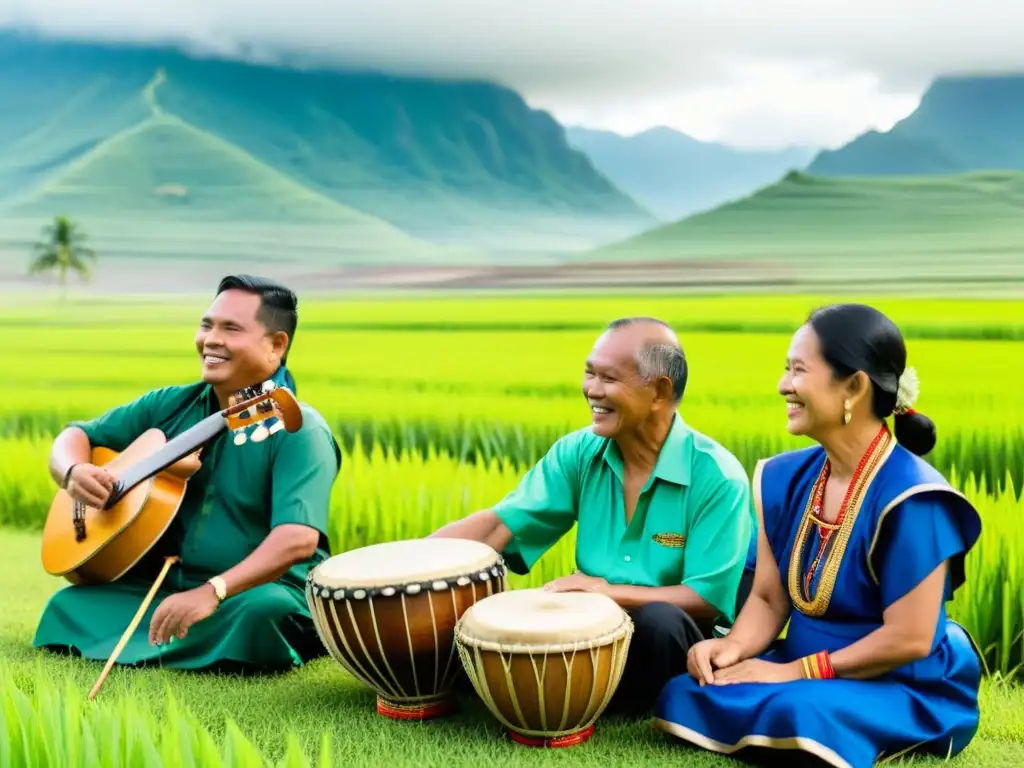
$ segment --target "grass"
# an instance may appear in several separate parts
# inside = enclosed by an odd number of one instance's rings
[[[367,296],[358,294],[340,298],[302,297],[300,333],[339,330],[444,332],[477,331],[577,331],[600,332],[612,318],[638,314],[652,315],[670,323],[685,339],[692,332],[792,333],[814,308],[839,301],[867,302],[879,308],[894,320],[907,340],[1024,340],[1024,326],[1020,299],[965,298],[870,295],[848,292],[788,294],[743,294],[692,296],[650,291],[631,295],[615,291],[605,293],[592,291],[578,296],[543,293],[528,295],[441,295],[430,293]],[[0,324],[19,329],[17,341],[27,329],[61,329],[65,333],[131,323],[131,327],[191,333],[210,298],[208,289],[199,296],[145,297],[109,295],[55,303],[34,298],[26,303],[0,305]]]
[[[55,699],[54,709],[94,707],[110,718],[98,738],[115,739],[126,723],[140,723],[157,739],[175,705],[190,711],[219,747],[229,736],[229,719],[269,761],[284,760],[288,747],[287,731],[295,732],[298,747],[310,761],[318,755],[326,734],[333,765],[467,766],[495,764],[598,766],[672,763],[689,768],[733,765],[732,761],[695,751],[655,731],[646,720],[603,717],[592,740],[582,748],[559,751],[532,750],[504,740],[498,723],[470,696],[461,698],[461,712],[447,720],[418,724],[392,722],[375,714],[373,694],[350,678],[331,658],[320,659],[298,671],[275,677],[241,680],[165,670],[134,671],[115,668],[93,705],[83,701],[102,668],[101,664],[39,654],[30,647],[35,622],[48,596],[63,583],[39,572],[37,536],[3,530],[0,536],[0,586],[6,620],[0,626],[1,678],[31,698],[39,687]],[[981,733],[956,764],[982,767],[1024,764],[1024,691],[995,678],[983,683]],[[938,765],[938,760],[914,759],[913,765]]]
[[[642,298],[439,300],[367,302],[326,300],[304,302],[292,362],[301,397],[317,406],[349,449],[358,441],[423,454],[436,447],[466,461],[508,458],[522,465],[536,460],[558,436],[585,423],[588,417],[579,391],[584,359],[608,319],[627,314],[656,314],[678,327],[691,369],[682,411],[688,422],[725,444],[750,470],[759,457],[804,443],[785,434],[777,385],[790,336],[812,308],[830,300],[826,295],[783,299],[774,297],[715,299]],[[197,320],[208,303],[204,298],[172,309],[164,317],[145,304],[76,304],[73,315],[52,306],[0,309],[0,329],[6,333],[8,354],[32,363],[7,371],[7,381],[20,395],[0,402],[0,435],[54,434],[70,417],[87,417],[156,386],[193,380],[198,370],[192,342]],[[910,359],[923,380],[920,408],[937,422],[941,437],[931,460],[945,472],[955,465],[963,477],[971,471],[993,488],[1005,483],[1008,473],[1016,490],[1024,489],[1024,407],[1012,393],[1020,362],[1017,340],[1024,333],[1019,302],[950,301],[889,299],[876,302],[908,328]],[[119,354],[98,367],[92,363],[115,343]],[[950,376],[951,363],[970,376]]]
[[[697,768],[733,763],[687,748],[641,721],[605,717],[587,747],[556,752],[531,750],[505,741],[497,723],[471,694],[456,717],[425,724],[396,724],[375,714],[374,696],[327,657],[291,674],[248,681],[158,670],[139,672],[115,669],[95,705],[83,700],[103,665],[38,654],[31,649],[32,632],[47,597],[63,583],[40,573],[38,530],[53,492],[44,465],[52,436],[70,416],[89,416],[157,385],[195,380],[196,365],[190,342],[207,298],[159,306],[132,301],[0,307],[8,355],[22,362],[7,372],[11,396],[0,407],[0,609],[0,688],[10,744],[53,744],[52,764],[73,765],[94,753],[125,765],[193,764],[188,754],[205,754],[206,764],[261,765],[261,756],[283,768],[311,765],[326,745],[324,765],[477,765],[488,763],[593,765],[672,762]],[[679,327],[692,369],[683,417],[731,448],[747,464],[795,443],[785,435],[776,384],[790,333],[826,296],[691,298],[610,296],[573,299],[430,299],[419,301],[304,301],[292,366],[301,396],[327,415],[347,450],[331,509],[334,551],[389,539],[419,536],[504,494],[557,436],[586,422],[578,387],[584,359],[604,323],[618,315],[655,313]],[[940,446],[932,458],[979,505],[986,533],[968,561],[968,584],[949,608],[978,638],[992,672],[983,683],[981,733],[958,763],[983,767],[1024,763],[1024,692],[1001,673],[1017,669],[1024,646],[1024,539],[1018,518],[1024,461],[1024,412],[1015,397],[1022,324],[1019,303],[890,299],[876,301],[907,329],[911,360],[923,379],[920,408],[939,422]],[[515,587],[540,583],[572,569],[572,534],[529,577],[513,577]]]

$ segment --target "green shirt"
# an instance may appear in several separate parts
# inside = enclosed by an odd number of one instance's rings
[[[749,478],[739,461],[716,442],[688,427],[677,413],[649,480],[642,489],[631,523],[626,527],[622,457],[616,443],[585,428],[562,437],[493,510],[515,536],[504,554],[513,573],[524,573],[577,522],[576,558],[578,570],[612,583],[655,587],[687,585],[732,622],[735,612],[735,599],[756,521]]]
[[[185,583],[199,583],[236,565],[254,551],[275,526],[289,523],[310,526],[321,533],[319,547],[314,557],[293,567],[278,581],[303,590],[308,569],[330,555],[328,520],[332,488],[342,461],[339,448],[330,428],[317,411],[305,403],[300,403],[304,423],[295,434],[281,430],[258,443],[250,441],[237,447],[227,428],[208,444],[201,455],[202,467],[189,481],[183,503],[170,529],[135,571],[150,579],[166,553],[181,556],[181,576]],[[72,423],[85,431],[92,445],[122,451],[147,429],[158,428],[171,440],[220,408],[211,386],[201,382],[155,389],[90,421]],[[272,378],[279,387],[285,383],[283,367]]]

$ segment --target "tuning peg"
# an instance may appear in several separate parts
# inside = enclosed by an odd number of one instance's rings
[[[256,395],[256,388],[252,387],[245,387],[237,391],[237,393],[229,399],[229,404],[232,405],[243,402],[250,399]],[[251,407],[238,413],[237,416],[242,419],[247,419],[252,417]]]
[[[264,421],[275,419],[274,412],[274,407],[272,402],[264,401],[257,404],[255,410],[262,417]],[[249,438],[254,442],[262,442],[270,434],[266,425],[261,422],[253,431]]]
[[[266,380],[262,386],[262,393],[267,394],[276,389],[276,384],[271,380]]]
[[[284,422],[274,417],[272,425],[268,429],[269,434],[274,434],[280,430],[284,429]]]
[[[240,428],[234,431],[234,436],[233,441],[236,446],[241,446],[247,441],[247,437],[245,432],[245,428]]]

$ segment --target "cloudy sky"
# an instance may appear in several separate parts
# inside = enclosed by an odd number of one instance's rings
[[[792,145],[837,146],[869,128],[884,129],[913,110],[931,78],[944,73],[1024,72],[1024,0],[358,0],[0,0],[0,26],[22,26],[60,35],[99,39],[188,43],[209,52],[242,57],[273,56],[275,51],[297,52],[341,64],[386,68],[395,72],[494,79],[519,90],[531,105],[549,110],[565,124],[581,124],[629,133],[664,124],[703,139],[753,147]]]

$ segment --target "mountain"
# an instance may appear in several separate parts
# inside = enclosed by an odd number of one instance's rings
[[[596,167],[621,189],[665,221],[673,221],[745,195],[780,178],[790,170],[805,168],[815,151],[807,148],[791,148],[779,150],[746,150],[697,140],[683,133],[664,127],[654,128],[632,136],[623,136],[612,132],[570,127],[565,131],[570,144],[586,153]]]
[[[0,216],[36,222],[61,212],[92,226],[159,221],[162,227],[200,223],[253,227],[333,226],[331,237],[411,245],[417,240],[509,249],[591,244],[627,236],[655,223],[652,216],[593,167],[585,155],[567,145],[562,127],[546,113],[530,109],[516,92],[493,84],[395,77],[371,72],[298,69],[195,57],[170,48],[45,41],[4,33],[0,45]]]
[[[745,198],[589,253],[593,259],[610,261],[629,257],[632,261],[689,260],[697,270],[703,264],[727,265],[738,275],[770,266],[789,279],[837,280],[842,275],[872,275],[878,291],[900,280],[971,279],[982,276],[1024,279],[1024,172],[981,172],[948,176],[828,178],[793,171],[782,180]]]
[[[985,77],[945,77],[937,79],[926,91],[917,109],[887,132],[869,131],[837,150],[822,151],[807,168],[810,174],[833,176],[899,176],[943,174],[990,170],[1024,170],[1024,76],[1008,75]]]

